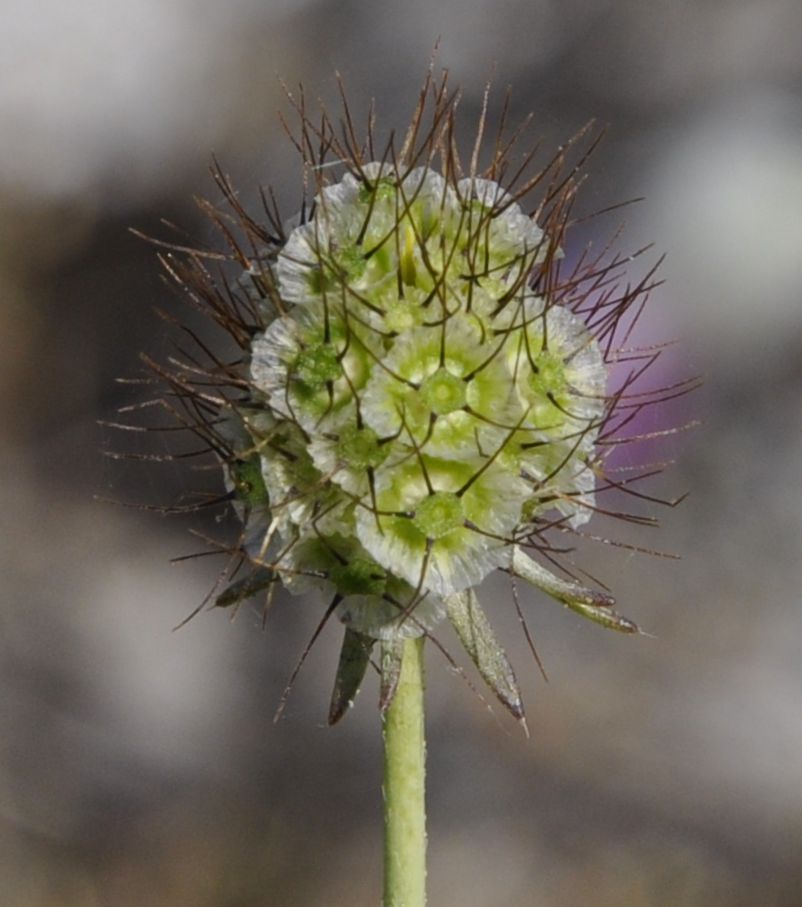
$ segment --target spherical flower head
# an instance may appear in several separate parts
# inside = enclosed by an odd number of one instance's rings
[[[481,583],[490,571],[510,564],[510,548],[543,503],[543,486],[559,487],[563,501],[587,502],[592,494],[592,474],[586,464],[604,407],[606,370],[598,344],[575,315],[530,291],[525,280],[545,247],[544,233],[499,184],[482,178],[448,181],[431,167],[408,170],[372,161],[318,192],[310,218],[292,231],[275,259],[276,288],[287,308],[252,343],[251,381],[263,406],[303,440],[277,476],[275,444],[263,456],[266,491],[287,512],[279,531],[290,561],[289,588],[298,587],[293,575],[321,573],[346,602],[354,593],[338,571],[324,565],[320,546],[337,546],[320,526],[334,509],[342,522],[337,531],[359,546],[361,562],[370,557],[376,573],[404,580],[412,594],[396,605],[398,615],[422,633],[427,625],[408,619],[414,598],[442,600]],[[350,609],[351,623],[375,633],[376,620],[356,619]],[[586,520],[590,510],[578,507],[570,514],[574,525]],[[385,614],[380,593],[360,590]]]
[[[298,214],[284,222],[267,192],[266,222],[248,215],[222,172],[215,175],[246,241],[237,238],[229,219],[207,207],[227,241],[239,274],[221,289],[199,251],[183,266],[171,258],[167,264],[174,281],[227,332],[241,352],[228,364],[200,344],[202,355],[153,370],[171,389],[166,407],[224,462],[227,495],[244,527],[232,554],[247,570],[215,599],[225,606],[279,584],[295,595],[320,590],[346,627],[341,680],[355,657],[363,671],[374,640],[382,642],[382,690],[394,643],[407,636],[430,635],[446,616],[483,677],[514,715],[521,709],[511,670],[477,601],[475,590],[497,568],[525,580],[585,617],[625,633],[638,628],[613,610],[613,599],[549,570],[571,546],[551,539],[577,533],[598,509],[598,492],[631,490],[642,475],[616,476],[605,464],[627,426],[647,405],[671,398],[687,386],[645,391],[635,387],[660,351],[632,348],[629,335],[652,285],[652,272],[638,284],[623,280],[622,257],[586,253],[569,266],[563,252],[578,182],[564,167],[571,142],[549,164],[527,175],[531,154],[513,167],[513,144],[499,131],[487,168],[479,168],[486,118],[482,115],[470,163],[463,166],[455,144],[457,96],[428,79],[401,148],[392,139],[378,152],[371,120],[365,140],[358,140],[349,110],[340,124],[312,121],[298,102],[302,131],[293,139],[304,158],[304,184],[315,186]],[[629,369],[622,381],[613,379],[618,365]],[[337,683],[337,689],[354,691],[354,683]]]

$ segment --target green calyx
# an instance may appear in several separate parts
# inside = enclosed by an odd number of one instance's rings
[[[473,199],[469,201],[467,206],[471,213],[479,218],[486,218],[489,212],[493,210],[493,204],[486,204],[482,201],[478,199]]]
[[[338,563],[329,570],[329,579],[335,586],[339,594],[343,596],[356,595],[382,595],[385,590],[387,579],[386,573],[371,559],[361,556],[351,557],[346,563]]]
[[[231,463],[230,470],[231,479],[237,499],[252,507],[267,504],[268,500],[268,493],[262,475],[261,462],[258,456],[254,456],[244,461],[236,460]]]
[[[346,283],[358,280],[363,276],[368,266],[363,247],[355,244],[344,244],[337,248],[319,252],[319,261],[309,271],[307,277],[309,288],[312,294],[321,295],[336,291],[342,285],[343,279]]]
[[[362,204],[366,204],[370,203],[372,199],[383,200],[394,200],[396,192],[396,185],[394,179],[387,177],[381,177],[373,183],[365,183],[361,185],[358,191],[358,196],[359,200]]]
[[[556,354],[544,349],[536,356],[535,367],[529,376],[528,382],[531,390],[540,395],[558,397],[567,389],[567,384],[565,364],[562,358]]]
[[[336,260],[337,264],[345,273],[345,277],[349,280],[358,280],[365,272],[367,268],[367,264],[362,247],[355,245],[347,245],[338,250],[336,254]]]
[[[386,458],[389,451],[389,447],[380,445],[377,434],[371,428],[359,428],[355,426],[348,426],[339,433],[336,448],[339,459],[350,468],[361,469],[379,466]]]
[[[336,380],[341,374],[341,368],[336,351],[330,344],[322,343],[314,343],[301,350],[295,362],[294,371],[296,377],[311,389],[319,389],[325,386],[328,382]]]
[[[388,330],[397,333],[401,333],[418,325],[423,319],[423,311],[418,307],[405,303],[404,300],[397,300],[386,305],[384,313],[384,322]]]
[[[411,224],[406,224],[405,229],[403,229],[401,254],[399,260],[399,273],[404,284],[413,287],[417,285],[417,272],[415,258],[415,254],[417,246],[415,233]]]
[[[322,295],[335,288],[337,284],[336,277],[329,270],[319,264],[309,270],[307,277],[310,292],[316,295]]]
[[[438,415],[445,415],[460,409],[464,407],[466,402],[466,385],[464,381],[446,370],[441,368],[427,378],[423,383],[419,391],[420,397],[432,412]]]
[[[465,516],[461,499],[458,495],[450,492],[436,492],[431,494],[417,505],[413,522],[417,529],[429,539],[438,540],[464,525]]]

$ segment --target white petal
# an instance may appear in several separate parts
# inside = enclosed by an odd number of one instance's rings
[[[446,610],[442,599],[432,595],[427,595],[419,601],[405,615],[405,607],[395,605],[377,596],[359,595],[346,597],[337,609],[338,616],[345,625],[364,634],[377,639],[414,638],[433,631],[445,616]]]
[[[288,418],[291,414],[288,404],[288,373],[287,366],[299,353],[298,324],[287,316],[274,320],[264,333],[255,338],[252,345],[251,378],[255,387],[269,398],[271,407],[276,412]]]
[[[303,304],[318,296],[312,291],[311,282],[313,273],[320,268],[320,248],[326,248],[325,232],[321,223],[309,222],[295,229],[290,235],[286,244],[278,256],[275,269],[278,288],[282,301],[290,303]]]

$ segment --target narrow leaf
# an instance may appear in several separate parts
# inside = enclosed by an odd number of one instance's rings
[[[225,608],[239,603],[251,597],[270,586],[277,579],[274,571],[264,568],[259,568],[246,576],[230,584],[215,600],[215,606]]]
[[[448,617],[466,651],[473,661],[482,677],[500,701],[516,719],[524,719],[524,709],[517,680],[506,654],[500,645],[472,589],[449,596],[446,600]]]
[[[516,546],[513,551],[512,572],[517,576],[543,591],[577,613],[607,628],[628,634],[641,633],[639,627],[631,620],[618,614],[614,609],[615,599],[609,594],[589,589],[575,582],[562,579],[548,571]]]
[[[339,721],[353,704],[369,664],[371,651],[375,640],[351,629],[346,629],[341,650],[330,706],[328,721],[329,725],[333,725]]]

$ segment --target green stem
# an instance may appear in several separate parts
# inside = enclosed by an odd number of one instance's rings
[[[383,724],[384,750],[384,811],[385,833],[384,864],[384,907],[426,907],[425,752],[423,654],[424,638],[404,640],[401,673],[396,693],[386,713]]]

